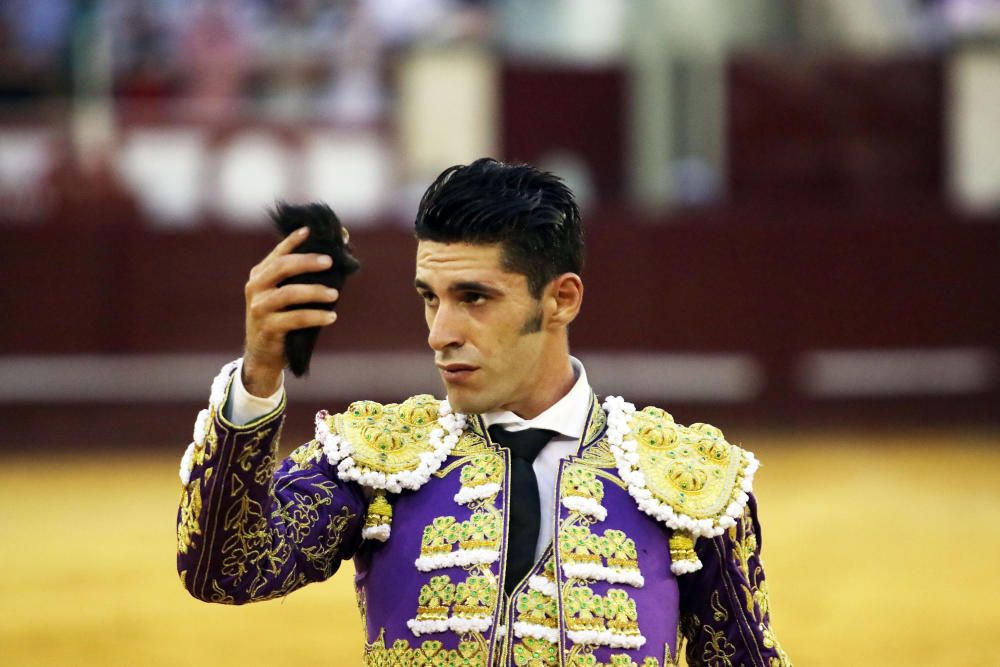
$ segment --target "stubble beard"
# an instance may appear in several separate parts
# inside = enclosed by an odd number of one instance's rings
[[[519,335],[527,335],[540,332],[543,324],[543,312],[541,303],[538,303],[534,312],[527,318],[518,331]]]

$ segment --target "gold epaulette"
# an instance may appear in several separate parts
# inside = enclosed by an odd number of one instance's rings
[[[405,489],[416,490],[425,484],[449,454],[457,439],[452,433],[460,430],[464,418],[451,414],[446,404],[429,395],[416,395],[398,404],[381,404],[371,401],[359,401],[351,404],[345,412],[332,415],[322,411],[316,417],[316,440],[321,443],[328,461],[336,466],[341,479],[357,482],[374,493],[365,525],[365,537],[383,540],[388,538],[391,519],[391,506],[386,498],[386,493],[398,493]]]
[[[745,510],[758,462],[752,453],[726,441],[720,429],[700,422],[687,426],[677,424],[669,413],[654,406],[632,411],[629,405],[618,418],[608,420],[618,424],[618,431],[608,436],[618,465],[619,473],[641,510],[664,523],[675,531],[670,545],[676,573],[691,572],[701,567],[692,549],[697,537],[715,537],[733,526]]]
[[[722,530],[708,530],[709,522],[716,528],[721,521],[726,524],[723,529],[734,524],[725,520],[728,515],[732,521],[740,516],[752,483],[752,476],[757,467],[752,454],[726,441],[721,431],[712,425],[701,423],[684,426],[676,423],[669,413],[653,406],[634,413],[631,420],[633,438],[636,442],[637,466],[645,478],[647,488],[658,501],[670,507],[675,515],[686,517],[697,523],[696,535],[721,534]],[[726,513],[735,502],[739,507],[732,513]]]
[[[332,416],[334,430],[350,445],[350,454],[357,466],[388,475],[417,469],[421,464],[420,454],[433,451],[429,436],[436,425],[439,414],[439,401],[430,395],[416,395],[398,404],[381,404],[371,401],[358,401],[351,404],[345,412]]]

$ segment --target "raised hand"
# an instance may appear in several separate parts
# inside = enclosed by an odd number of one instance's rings
[[[337,315],[333,311],[305,308],[286,311],[289,306],[311,303],[334,303],[339,297],[338,290],[318,284],[290,284],[278,286],[284,279],[306,273],[323,271],[330,268],[332,261],[328,255],[322,254],[292,252],[308,237],[309,229],[303,226],[278,243],[266,257],[252,269],[245,287],[246,309],[246,334],[242,380],[247,391],[253,395],[264,397],[272,394],[280,387],[282,370],[285,364],[284,340],[288,332],[302,328],[327,326],[336,321]]]

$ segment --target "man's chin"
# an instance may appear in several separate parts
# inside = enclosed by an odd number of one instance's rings
[[[465,414],[478,414],[489,412],[494,409],[486,397],[472,392],[460,390],[456,388],[446,386],[447,397],[449,404],[453,411]]]

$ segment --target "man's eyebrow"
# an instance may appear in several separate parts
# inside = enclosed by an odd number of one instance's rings
[[[489,295],[496,295],[501,293],[501,290],[482,282],[476,281],[461,281],[450,285],[447,291],[454,292],[477,292]],[[414,281],[415,288],[420,291],[425,291],[433,293],[433,289],[425,282],[419,278]]]
[[[478,281],[465,281],[452,284],[449,287],[449,291],[456,292],[478,292],[490,295],[495,295],[500,293],[499,289]]]

